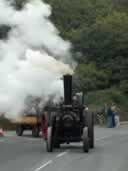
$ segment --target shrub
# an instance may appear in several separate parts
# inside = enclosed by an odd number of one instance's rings
[[[123,93],[128,94],[128,80],[124,80],[126,81],[122,81],[120,85],[120,89]]]

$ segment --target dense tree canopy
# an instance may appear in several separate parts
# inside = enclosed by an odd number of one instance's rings
[[[87,86],[89,82],[93,81],[92,75],[86,74],[89,67],[92,71],[96,69],[91,63],[95,63],[98,71],[110,73],[107,78],[108,83],[104,82],[104,78],[103,81],[101,75],[101,83],[102,84],[98,83],[97,88],[105,88],[106,86],[110,87],[114,85],[119,85],[124,80],[128,80],[128,35],[128,11],[126,7],[128,7],[128,2],[125,0],[107,0],[109,1],[103,0],[70,0],[71,1],[65,0],[47,0],[51,4],[53,8],[53,12],[52,19],[59,29],[63,37],[70,40],[72,43],[74,48],[73,49],[74,56],[78,63],[78,68],[82,68],[81,69],[84,76],[81,80],[82,74],[76,70],[76,74],[78,75],[80,82],[82,86],[80,88],[84,89],[83,87]],[[98,82],[97,78],[94,82],[95,85],[95,81]],[[90,63],[92,66],[90,68]],[[87,88],[90,89],[90,86]]]
[[[76,72],[77,82],[79,79],[79,84],[75,83],[77,88],[86,91],[93,89],[102,89],[110,87],[114,85],[119,86],[123,83],[127,83],[128,77],[127,73],[128,73],[128,0],[65,0],[46,0],[44,1],[52,5],[52,14],[51,19],[59,30],[62,37],[66,39],[70,40],[73,45],[72,53],[74,57],[78,64],[78,67],[76,68]],[[14,0],[12,5],[15,5],[18,10],[22,8],[24,4],[27,0]],[[8,27],[2,26],[0,30],[0,38],[4,38],[7,36],[6,33],[8,31]]]

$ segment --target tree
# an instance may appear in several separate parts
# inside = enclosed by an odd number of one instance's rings
[[[66,0],[47,0],[52,5],[53,9],[53,14],[51,18],[59,29],[63,37],[70,40],[73,45],[73,55],[79,64],[86,63],[95,62],[99,70],[101,69],[109,70],[113,73],[110,78],[112,87],[115,84],[120,84],[121,81],[128,78],[127,74],[128,70],[128,58],[127,60],[128,50],[127,52],[128,46],[127,38],[128,30],[128,11],[126,8],[127,4],[128,4],[126,0],[84,0],[70,0],[72,1]]]
[[[93,55],[91,59],[95,61],[97,60],[97,63],[102,67],[107,67],[107,68],[112,70],[113,75],[112,76],[112,82],[116,84],[125,79],[128,79],[127,73],[128,69],[128,58],[127,60],[128,52],[128,14],[124,12],[121,12],[113,11],[113,13],[105,17],[97,17],[96,22],[94,26],[92,34],[90,35],[90,39],[94,40],[90,42],[90,47],[92,47],[93,51]]]
[[[11,0],[12,4],[17,10],[21,10],[26,2],[28,2],[28,0],[12,0],[12,2]]]
[[[10,26],[6,25],[0,25],[0,39],[6,39],[8,35],[8,33],[10,30],[11,29]]]
[[[78,67],[76,69],[76,74],[74,82],[77,92],[78,91],[82,90],[81,91],[85,92],[93,90],[102,89],[108,88],[109,84],[109,76],[111,73],[106,72],[108,71],[102,70],[98,70],[98,69],[95,64],[89,63],[91,64],[82,64],[78,65]]]
[[[128,4],[127,0],[69,0],[45,0],[45,2],[50,4],[52,8],[52,14],[51,19],[56,26],[60,32],[62,37],[69,40],[73,44],[72,52],[74,59],[78,62],[78,67],[76,71],[77,76],[82,74],[82,72],[77,73],[78,68],[82,67],[82,69],[86,74],[86,68],[90,66],[89,64],[95,63],[95,70],[101,73],[105,71],[112,73],[113,74],[108,74],[109,80],[109,86],[118,85],[124,80],[128,80],[128,46]],[[16,9],[21,9],[28,0],[13,0],[13,4],[18,8]],[[0,34],[3,39],[7,37],[8,30],[2,28],[2,32],[0,29]],[[88,76],[90,81],[92,75]],[[84,79],[83,75],[81,79]],[[84,64],[86,67],[83,67]]]

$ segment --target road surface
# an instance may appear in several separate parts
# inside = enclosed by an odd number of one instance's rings
[[[62,148],[53,152],[55,153],[47,153],[45,149],[45,144],[42,139],[36,139],[29,136],[20,137],[16,137],[14,132],[7,132],[3,138],[0,138],[0,171],[87,171],[128,171],[128,127],[124,126],[125,127],[115,129],[99,128],[95,128],[95,134],[96,140],[95,149],[91,150],[89,154],[83,153],[82,149],[81,144],[72,144],[68,146],[66,145],[62,146]]]

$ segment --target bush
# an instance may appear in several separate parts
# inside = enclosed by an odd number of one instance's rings
[[[116,102],[114,103],[120,104],[122,100],[122,95],[120,91],[118,90],[113,89],[111,90],[110,90],[109,94],[110,92],[110,97],[111,101]]]
[[[75,86],[78,92],[79,90],[85,92],[86,92],[94,90],[103,89],[107,87],[108,87],[109,83],[109,74],[111,73],[109,73],[104,70],[99,69],[95,64],[91,63],[92,64],[80,64],[77,66],[75,74],[76,80],[74,81],[75,85]]]
[[[90,109],[94,111],[95,112],[100,111],[104,108],[106,104],[111,104],[111,102],[117,103],[116,104],[119,108],[120,110],[119,115],[120,113],[121,120],[128,120],[128,106],[127,108],[128,104],[128,95],[125,94],[120,91],[120,89],[113,88],[111,89],[101,90],[99,91],[89,92],[87,96],[88,106],[89,104]]]
[[[7,119],[3,116],[1,116],[0,119],[0,127],[1,125],[3,129],[6,130],[15,130],[15,124],[13,124]]]
[[[123,93],[128,94],[128,80],[124,80],[126,81],[122,81],[122,83],[120,85],[120,89]]]

